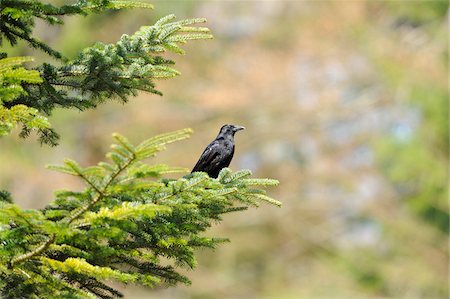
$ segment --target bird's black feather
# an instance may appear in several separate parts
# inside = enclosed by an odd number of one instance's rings
[[[237,131],[244,129],[244,127],[232,125],[224,125],[221,129],[216,139],[211,142],[206,148],[200,157],[193,169],[192,172],[206,172],[209,176],[216,179],[219,173],[223,168],[228,167],[233,157],[235,148],[234,135]]]

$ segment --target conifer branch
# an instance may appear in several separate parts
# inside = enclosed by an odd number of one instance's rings
[[[87,205],[77,210],[72,214],[67,217],[61,221],[67,224],[70,224],[84,213],[93,207],[99,201],[106,196],[106,191],[109,186],[115,178],[133,162],[136,158],[133,153],[131,158],[121,167],[118,168],[117,171],[112,174],[109,179],[106,183],[101,190],[92,182],[81,172],[76,173],[90,186],[97,192],[97,196]],[[52,234],[47,241],[43,243],[34,250],[30,252],[17,257],[11,260],[10,267],[25,261],[41,253],[47,249],[55,240],[55,236],[56,235]]]
[[[32,237],[35,241],[21,249],[26,252],[17,256],[11,256],[8,265],[11,272],[18,267],[33,279],[33,275],[49,279],[48,270],[56,281],[63,279],[64,290],[70,293],[70,285],[94,296],[102,294],[107,298],[114,298],[118,295],[103,284],[101,279],[113,279],[124,282],[131,282],[152,286],[163,281],[173,284],[178,282],[189,283],[189,279],[177,271],[178,267],[193,268],[197,264],[193,250],[197,248],[213,248],[227,239],[202,237],[198,234],[210,228],[213,222],[220,221],[223,214],[245,210],[249,206],[257,206],[260,200],[277,206],[281,203],[265,195],[265,190],[256,188],[278,184],[275,180],[250,178],[251,172],[247,170],[232,173],[230,169],[223,169],[216,180],[203,173],[194,173],[175,180],[160,178],[164,172],[181,169],[160,165],[150,166],[142,161],[165,149],[166,144],[189,137],[192,130],[185,129],[156,136],[135,145],[119,134],[113,135],[117,143],[112,145],[107,156],[110,162],[102,162],[95,166],[83,168],[74,161],[65,159],[64,165],[52,165],[48,168],[78,177],[87,185],[83,192],[60,191],[56,194],[57,199],[42,212],[35,212],[29,216],[14,205],[4,211],[17,225],[9,231],[0,230],[0,237],[6,242],[0,243],[0,254],[9,243]],[[9,233],[18,233],[21,226],[32,232],[13,237]],[[162,266],[159,259],[162,255],[174,264]],[[0,277],[3,270],[0,266]]]
[[[143,2],[103,0],[81,0],[74,4],[59,7],[49,4],[44,4],[37,1],[3,0],[0,7],[0,46],[4,38],[13,46],[20,40],[24,40],[31,46],[45,52],[60,61],[61,67],[45,63],[34,69],[40,73],[41,81],[29,82],[24,80],[19,86],[24,92],[16,95],[7,102],[3,102],[3,106],[8,109],[20,104],[40,114],[50,115],[55,108],[74,108],[82,110],[95,107],[107,100],[115,99],[125,102],[140,91],[163,95],[156,87],[154,80],[172,78],[181,74],[173,67],[174,61],[161,56],[164,52],[169,51],[179,54],[186,53],[180,46],[191,40],[208,39],[212,38],[208,28],[191,26],[204,23],[206,19],[198,18],[179,21],[174,21],[175,15],[166,16],[151,26],[143,26],[134,35],[123,35],[117,43],[113,44],[98,43],[81,51],[74,59],[70,60],[61,53],[32,35],[35,19],[39,17],[51,25],[64,24],[60,16],[69,15],[80,15],[112,9],[133,8],[153,9],[153,5]],[[25,126],[20,136],[27,137],[31,130],[36,130],[41,141],[51,145],[56,145],[58,136],[49,124],[46,128]],[[8,135],[13,126],[9,123],[3,124],[0,118],[0,135]]]
[[[122,167],[120,167],[114,172],[112,174],[101,190],[94,184],[85,176],[81,173],[79,173],[79,176],[93,188],[97,192],[97,196],[93,199],[92,199],[90,203],[83,207],[79,209],[74,213],[63,220],[65,223],[69,224],[78,218],[84,213],[92,208],[95,204],[103,199],[106,195],[106,191],[110,185],[118,175],[134,162],[136,158],[134,154]]]

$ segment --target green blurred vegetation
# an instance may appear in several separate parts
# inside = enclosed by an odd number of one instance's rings
[[[96,40],[109,42],[152,22],[162,15],[174,13],[179,17],[206,17],[216,39],[197,45],[178,66],[182,76],[169,83],[160,82],[164,97],[142,94],[126,105],[111,103],[91,112],[58,111],[50,121],[64,138],[57,149],[41,148],[31,140],[0,139],[0,189],[8,189],[23,207],[41,207],[50,201],[52,190],[68,186],[76,187],[78,183],[43,170],[43,164],[60,162],[63,157],[70,157],[88,164],[100,160],[109,142],[109,132],[118,131],[137,141],[156,133],[186,127],[194,128],[196,133],[186,146],[170,149],[159,158],[161,163],[191,167],[203,148],[223,123],[237,123],[248,127],[244,134],[237,136],[237,149],[232,168],[251,168],[258,177],[270,176],[281,180],[280,190],[273,196],[283,201],[283,208],[276,211],[263,208],[244,215],[229,216],[215,231],[230,238],[232,242],[212,253],[202,251],[198,252],[199,268],[189,274],[193,281],[193,286],[156,290],[119,286],[129,298],[281,298],[448,298],[448,241],[449,224],[448,201],[448,1],[412,2],[226,2],[154,1],[155,12],[128,12],[108,15],[97,21],[87,18],[82,21],[69,19],[62,32],[48,31],[44,26],[38,32],[58,49],[75,52]],[[33,55],[31,49],[23,48],[17,55]]]

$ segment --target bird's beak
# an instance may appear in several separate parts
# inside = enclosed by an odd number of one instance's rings
[[[243,130],[246,128],[242,126],[235,126],[234,129],[235,132],[242,130]]]

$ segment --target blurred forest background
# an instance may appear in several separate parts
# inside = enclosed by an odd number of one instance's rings
[[[33,138],[22,140],[13,135],[0,139],[0,189],[8,189],[23,208],[41,208],[51,201],[54,189],[81,187],[72,177],[46,170],[44,164],[59,163],[67,156],[88,165],[101,161],[111,141],[111,133],[117,131],[137,142],[156,134],[186,127],[196,131],[191,139],[170,146],[156,161],[175,166],[192,167],[208,142],[214,138],[223,123],[243,124],[247,129],[236,136],[237,150],[231,166],[234,170],[248,168],[257,176],[280,179],[281,185],[268,192],[283,203],[283,208],[264,207],[228,216],[208,234],[229,237],[232,241],[213,251],[198,251],[199,267],[188,273],[193,285],[152,290],[130,286],[118,286],[130,298],[228,299],[367,298],[448,298],[449,251],[448,168],[449,135],[448,124],[448,1],[374,1],[216,1],[152,1],[156,10],[134,10],[115,12],[84,18],[66,18],[66,25],[56,29],[38,23],[36,34],[62,52],[73,54],[96,41],[114,42],[124,33],[131,33],[167,14],[174,13],[180,18],[206,17],[216,39],[191,43],[186,47],[187,56],[175,58],[181,77],[165,82],[157,82],[163,97],[142,93],[127,104],[109,103],[91,111],[56,111],[50,120],[62,137],[59,147],[40,146]],[[23,46],[8,52],[19,55],[35,55],[41,62],[50,59]]]

